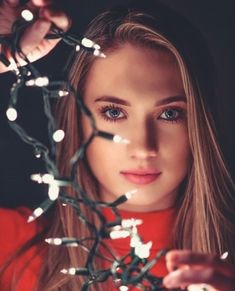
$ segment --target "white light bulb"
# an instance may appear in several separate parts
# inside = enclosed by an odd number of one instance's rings
[[[36,217],[38,217],[43,213],[43,209],[39,207],[40,208],[35,209],[35,211],[33,212]]]
[[[93,45],[95,46],[93,46],[95,50],[100,50],[101,49],[100,45],[96,44]]]
[[[49,199],[53,201],[54,201],[58,198],[60,189],[57,184],[53,183],[49,185],[48,194]]]
[[[32,86],[43,87],[49,85],[49,81],[48,77],[37,77],[39,78],[29,80],[25,82],[25,85],[28,86]]]
[[[26,9],[22,11],[21,14],[22,18],[25,18],[23,19],[29,22],[33,20],[34,18],[33,14],[30,10]]]
[[[61,245],[62,241],[60,238],[54,238],[54,242],[53,240],[54,245]]]
[[[77,52],[80,51],[81,48],[80,45],[76,45],[75,49]]]
[[[34,181],[40,184],[42,183],[42,178],[40,174],[32,174],[30,177],[32,181]]]
[[[141,259],[148,258],[150,254],[150,248],[152,247],[152,243],[151,241],[149,242],[145,244],[144,244],[140,242],[135,248],[135,254]]]
[[[144,222],[142,220],[138,219],[130,218],[132,219],[123,219],[121,223],[122,225],[122,227],[127,228],[133,227],[139,225],[140,225]]]
[[[63,130],[59,129],[60,130],[56,130],[53,134],[53,138],[55,142],[61,142],[64,138],[65,134]]]
[[[67,91],[63,90],[59,90],[58,93],[59,97],[63,97],[68,95],[70,93]]]
[[[119,289],[121,291],[128,291],[130,289],[128,287],[123,285],[124,286],[120,286]]]
[[[35,157],[39,159],[41,156],[41,154],[39,153],[35,153]]]
[[[15,121],[17,118],[17,113],[16,109],[15,109],[11,107],[9,107],[6,112],[6,115],[9,121]]]
[[[43,174],[41,178],[43,183],[48,184],[52,183],[54,180],[54,179],[53,175],[49,174]]]
[[[76,273],[76,269],[74,268],[71,268],[67,269],[62,269],[60,272],[64,274],[75,275]]]
[[[106,58],[106,55],[99,50],[100,49],[95,49],[93,53],[93,55],[101,58]]]
[[[32,215],[30,215],[27,221],[29,223],[33,221],[40,216],[41,216],[44,211],[41,207],[36,208],[33,212]]]
[[[138,190],[136,189],[132,190],[131,190],[125,193],[126,198],[129,200]]]
[[[229,253],[227,251],[223,253],[220,257],[221,260],[223,260],[227,259]]]
[[[61,245],[62,243],[62,239],[60,238],[46,238],[45,241],[46,242],[49,244],[57,245]]]
[[[139,236],[135,235],[133,236],[132,237],[130,242],[130,246],[133,248],[135,248],[141,243],[140,240]]]
[[[34,86],[35,85],[35,81],[32,79],[25,82],[26,87],[27,86]]]
[[[68,273],[71,275],[75,275],[76,273],[76,269],[74,268],[69,268]]]
[[[123,230],[114,230],[110,232],[110,238],[113,239],[125,238],[129,236],[130,236],[130,235],[129,231]]]
[[[129,140],[126,139],[121,137],[122,136],[116,135],[114,135],[113,140],[113,142],[123,144],[129,144],[130,143]]]
[[[46,77],[37,77],[39,78],[35,79],[35,85],[39,87],[47,86],[49,83],[49,79]]]
[[[82,45],[88,48],[92,48],[95,44],[93,41],[87,38],[83,38],[81,42]]]

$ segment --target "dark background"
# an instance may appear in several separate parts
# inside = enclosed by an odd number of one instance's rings
[[[210,49],[212,55],[217,69],[219,94],[220,97],[218,102],[220,113],[216,118],[219,125],[219,130],[220,140],[225,157],[234,179],[235,176],[235,156],[234,152],[235,146],[235,124],[234,120],[235,114],[235,100],[234,96],[235,88],[234,70],[235,66],[235,42],[234,38],[235,34],[235,4],[234,0],[161,0],[165,3],[178,11],[189,19],[201,32],[204,36]],[[9,98],[9,91],[11,86],[14,81],[14,75],[10,73],[0,75],[0,171],[0,206],[9,207],[15,207],[19,205],[25,205],[34,207],[45,197],[45,188],[30,181],[30,174],[38,172],[43,169],[43,164],[34,157],[32,149],[21,141],[15,133],[10,129],[6,120],[5,113]],[[22,92],[22,97],[19,105],[20,109],[20,120],[30,134],[31,133],[44,142],[47,142],[47,127],[45,118],[42,112],[42,104],[39,96],[36,91],[32,96],[28,96],[27,93]],[[115,0],[110,1],[98,0],[86,0],[82,1],[74,0],[67,0],[64,4],[66,10],[74,21],[72,32],[82,35],[88,22],[100,12],[113,5],[124,3],[127,1]],[[38,69],[50,76],[56,76],[63,68],[70,51],[65,45],[61,44],[45,58],[35,63]]]

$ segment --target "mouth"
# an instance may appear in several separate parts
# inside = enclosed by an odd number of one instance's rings
[[[129,171],[121,171],[120,173],[124,178],[130,182],[135,184],[142,185],[149,184],[153,182],[160,176],[161,172],[149,170],[133,170]]]

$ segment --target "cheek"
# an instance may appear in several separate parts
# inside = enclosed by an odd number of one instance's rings
[[[82,115],[81,119],[82,131],[85,139],[87,139],[92,133],[92,129],[91,125],[90,120],[87,116]]]
[[[185,125],[176,125],[173,130],[165,131],[159,131],[159,146],[161,150],[161,155],[164,160],[168,166],[170,168],[174,171],[187,171],[189,166],[191,162],[191,152],[188,135],[187,128]]]
[[[106,175],[108,171],[112,171],[117,164],[116,157],[124,154],[120,153],[119,153],[114,143],[111,142],[98,137],[96,137],[88,147],[86,153],[87,159],[90,167],[92,171],[95,176],[99,176]]]

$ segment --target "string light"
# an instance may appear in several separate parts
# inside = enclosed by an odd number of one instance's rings
[[[142,220],[138,219],[130,218],[132,219],[123,219],[121,225],[122,223],[122,227],[127,228],[128,228],[136,226],[140,225],[144,222]]]
[[[41,157],[41,153],[39,149],[36,148],[34,152],[34,154],[36,158],[40,158]]]
[[[223,253],[220,257],[221,260],[226,260],[229,254],[227,251]]]
[[[94,47],[95,43],[91,40],[85,37],[85,38],[82,39],[81,44],[86,47],[89,48],[90,48]],[[100,45],[99,48],[100,50]]]
[[[21,17],[28,22],[32,21],[34,18],[33,14],[30,10],[26,9],[24,9],[21,13]]]
[[[16,109],[11,107],[9,107],[6,112],[6,115],[9,121],[15,121],[17,118],[17,114],[18,116]]]
[[[64,131],[60,129],[58,130],[56,130],[53,134],[53,138],[55,142],[60,142],[64,139],[65,135]]]
[[[60,190],[59,186],[55,183],[53,183],[49,185],[48,194],[49,199],[53,201],[54,201],[58,198]]]
[[[130,236],[130,232],[126,230],[113,230],[112,232],[111,230],[110,237],[111,239],[115,239],[126,238]]]
[[[130,289],[126,286],[123,285],[119,287],[119,290],[122,291],[128,291]]]
[[[34,181],[40,184],[43,183],[48,184],[53,183],[54,179],[54,176],[50,174],[46,173],[47,174],[33,174],[30,176],[32,181]]]
[[[27,223],[32,222],[43,214],[57,201],[64,206],[70,206],[74,208],[78,216],[90,233],[90,237],[77,238],[73,237],[64,237],[46,238],[44,242],[56,247],[82,247],[87,253],[87,260],[84,267],[71,267],[60,271],[63,275],[82,276],[84,283],[81,290],[85,291],[91,284],[112,279],[114,283],[120,291],[130,290],[128,286],[145,289],[146,285],[152,290],[161,290],[162,280],[149,272],[152,267],[165,252],[159,251],[151,261],[149,258],[152,242],[144,242],[138,233],[138,227],[143,221],[134,218],[128,219],[122,219],[117,207],[132,198],[138,189],[128,191],[112,202],[106,203],[92,200],[77,181],[76,170],[83,158],[86,150],[93,138],[99,137],[124,146],[131,142],[127,139],[119,135],[97,130],[93,116],[73,87],[66,81],[52,81],[46,76],[42,75],[28,59],[20,49],[19,41],[23,31],[34,18],[33,14],[30,10],[26,9],[21,12],[22,19],[13,24],[11,37],[0,36],[0,43],[9,48],[12,55],[9,60],[5,55],[0,54],[0,62],[12,69],[16,76],[16,80],[11,89],[9,104],[6,115],[12,128],[24,142],[32,146],[36,158],[41,158],[45,165],[47,173],[32,174],[31,179],[40,184],[48,184],[48,198],[37,207],[28,218]],[[82,144],[71,160],[72,169],[70,177],[59,177],[59,172],[55,159],[55,143],[60,142],[67,136],[62,129],[57,129],[50,105],[50,98],[62,98],[70,94],[77,97],[77,103],[81,110],[90,120],[93,132],[89,139]],[[25,85],[29,91],[33,87],[41,88],[44,105],[44,111],[48,121],[48,131],[51,146],[47,146],[26,132],[17,122],[17,109],[19,90]],[[45,38],[50,39],[60,38],[63,42],[72,47],[78,53],[82,51],[95,57],[105,58],[106,56],[101,50],[100,45],[85,37],[81,40],[76,37],[53,26],[50,33]],[[105,243],[106,239],[122,239],[130,237],[130,251],[122,258],[116,257]],[[99,226],[93,225],[81,210],[81,204],[96,215],[99,220]],[[110,269],[95,270],[95,261],[97,257],[110,262]],[[107,221],[102,211],[103,206],[110,209],[116,218],[111,222]],[[60,187],[69,187],[78,194],[76,198],[65,194]],[[107,248],[112,256],[112,261],[100,253],[100,245]],[[16,55],[20,55],[26,66],[21,67],[17,61]],[[222,254],[221,259],[225,259],[226,255]]]
[[[145,244],[141,242],[138,243],[135,248],[135,254],[141,259],[148,258],[150,254],[150,250],[152,246],[152,242],[151,241]]]
[[[75,49],[77,53],[79,50],[80,52],[81,46],[80,45],[76,45]]]
[[[122,136],[116,135],[114,135],[113,140],[115,143],[128,144],[130,143],[130,141],[126,139],[121,137]]]
[[[132,190],[131,190],[125,193],[125,196],[127,200],[131,199],[134,194],[138,191],[138,189],[134,189]]]
[[[28,216],[27,222],[30,223],[37,219],[38,218],[51,207],[54,201],[53,201],[49,199],[48,199],[44,201],[43,201],[40,206],[35,209],[29,217]]]
[[[65,238],[49,238],[45,239],[45,243],[46,242],[51,245],[57,245],[55,246],[63,245],[75,247],[79,246],[79,241],[75,238],[63,237]]]
[[[106,55],[103,53],[99,51],[101,50],[95,49],[93,53],[94,55],[94,56],[102,58],[106,58]]]
[[[76,268],[70,268],[68,269],[62,269],[60,272],[64,274],[75,275],[76,275]]]
[[[49,85],[49,81],[48,77],[37,77],[39,78],[32,79],[25,82],[25,85],[28,86],[33,86],[42,87],[47,86]]]
[[[36,208],[33,212],[32,215],[30,215],[27,221],[29,223],[33,221],[37,218],[41,216],[43,214],[44,210],[40,207]]]
[[[63,90],[59,90],[58,93],[59,97],[63,97],[68,95],[70,93],[67,91]]]

